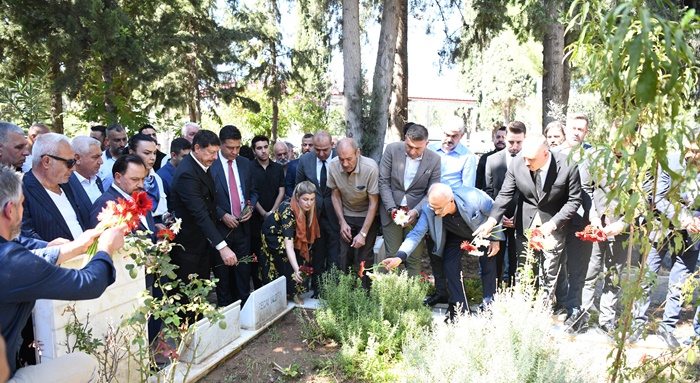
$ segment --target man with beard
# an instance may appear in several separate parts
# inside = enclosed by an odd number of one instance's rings
[[[288,166],[290,162],[289,157],[290,159],[290,150],[287,144],[283,141],[279,141],[274,145],[273,150],[275,162],[283,167],[285,178],[286,180],[287,169],[288,171]]]
[[[105,181],[107,178],[111,177],[113,164],[123,153],[128,141],[125,128],[121,125],[116,123],[106,127],[106,142],[107,148],[103,153],[103,163],[98,174],[101,180]]]
[[[78,136],[73,139],[71,145],[75,153],[75,170],[68,181],[82,201],[88,202],[88,212],[93,204],[104,192],[102,181],[97,175],[103,162],[102,157],[101,145],[98,140],[85,136]]]
[[[0,173],[0,267],[3,271],[3,278],[0,278],[0,328],[7,343],[7,358],[10,369],[10,375],[17,381],[42,381],[63,382],[90,381],[98,379],[98,364],[92,357],[80,352],[67,355],[39,365],[16,369],[15,356],[19,350],[21,339],[20,332],[31,315],[36,299],[76,300],[93,299],[99,297],[109,285],[115,281],[115,270],[110,256],[124,245],[123,227],[113,228],[101,234],[98,243],[97,252],[90,262],[81,270],[66,269],[53,265],[38,257],[18,243],[13,241],[20,233],[23,217],[22,175],[7,166],[1,165]]]
[[[297,183],[296,180],[296,173],[300,157],[309,152],[314,150],[314,134],[307,133],[302,137],[301,153],[299,158],[290,161],[287,167],[287,172],[285,178],[285,195],[290,198]]]
[[[565,140],[564,125],[559,121],[552,121],[547,125],[545,129],[544,134],[546,136],[549,147],[553,148],[562,144]]]
[[[506,147],[505,137],[506,137],[506,126],[501,126],[493,135],[494,150],[486,153],[481,156],[478,163],[477,168],[475,187],[481,190],[484,190],[485,184],[485,174],[486,164],[487,158],[496,153],[502,150]]]
[[[31,154],[26,141],[23,130],[16,125],[8,122],[0,122],[0,163],[8,164],[18,170],[22,169],[23,165],[26,161],[26,157]]]

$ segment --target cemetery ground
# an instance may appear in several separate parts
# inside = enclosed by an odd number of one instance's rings
[[[359,382],[364,380],[349,375],[338,361],[340,345],[334,341],[320,337],[309,324],[315,317],[315,310],[295,308],[212,370],[201,382],[213,383],[218,382]],[[561,319],[552,317],[552,326],[551,337],[564,359],[576,364],[589,376],[598,377],[590,382],[604,382],[609,364],[608,355],[613,349],[612,340],[595,329],[591,329],[585,334],[572,337],[564,333]],[[665,344],[660,337],[650,334],[647,339],[627,347],[627,358],[633,366],[640,365],[660,356],[666,351]],[[693,307],[685,306],[681,314],[681,319],[675,333],[681,342],[693,333],[692,322],[694,311]],[[683,364],[683,374],[672,381],[693,382],[700,380],[700,364],[696,361],[693,365]],[[477,263],[475,257],[465,257],[464,262],[465,278],[476,278]],[[662,308],[658,310],[660,302],[654,301],[649,312],[659,318],[662,314]],[[442,322],[443,308],[434,309],[436,323]],[[465,321],[476,320],[466,317]],[[429,265],[425,264],[424,269],[429,269]]]

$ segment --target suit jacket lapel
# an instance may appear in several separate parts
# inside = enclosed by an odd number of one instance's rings
[[[103,192],[104,194],[104,189],[102,181],[99,176],[96,176],[96,181],[98,188],[102,194]]]
[[[543,188],[542,200],[545,199],[548,194],[551,190],[552,186],[556,179],[558,174],[559,168],[559,164],[554,157],[553,154],[550,154],[552,157],[549,168],[546,175],[544,183]]]
[[[241,162],[243,161],[236,161],[236,164],[239,176],[237,180],[238,184],[240,187],[243,194],[243,200],[247,199],[246,198],[246,188],[245,190],[246,185],[244,179],[245,169],[245,165]],[[245,201],[240,201],[243,202]]]
[[[35,176],[30,171],[24,179],[28,179],[27,189],[32,193],[38,202],[47,210],[50,215],[54,217],[55,221],[65,233],[71,233],[71,232],[65,220],[46,190],[44,188]],[[28,175],[31,174],[31,177]]]

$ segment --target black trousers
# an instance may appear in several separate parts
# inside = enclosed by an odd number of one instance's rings
[[[311,262],[314,272],[312,276],[312,287],[316,293],[319,289],[320,281],[324,273],[330,268],[334,266],[339,268],[339,242],[340,238],[338,226],[338,222],[331,224],[325,210],[322,208],[319,222],[321,234],[320,238],[316,239],[313,245],[311,255]]]
[[[250,295],[251,263],[240,263],[235,266],[229,266],[225,265],[218,250],[212,248],[211,255],[211,263],[214,275],[219,280],[216,286],[217,302],[219,307],[225,307],[240,299],[242,307]],[[251,255],[250,236],[244,232],[243,228],[240,226],[230,233],[226,240],[227,244],[239,259]]]

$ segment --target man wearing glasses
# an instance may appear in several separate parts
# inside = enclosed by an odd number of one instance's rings
[[[66,136],[55,133],[41,135],[34,144],[32,170],[26,174],[23,180],[24,204],[24,216],[22,222],[22,235],[48,241],[58,238],[73,240],[79,237],[81,233],[89,228],[89,212],[79,206],[76,194],[67,182],[74,171],[75,160],[74,153],[69,140]]]

